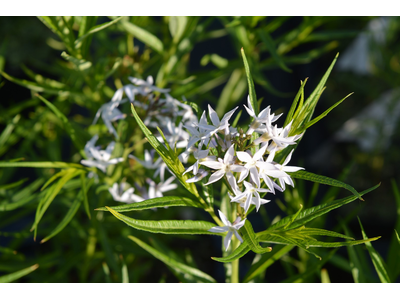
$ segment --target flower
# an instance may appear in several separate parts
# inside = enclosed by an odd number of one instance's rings
[[[263,162],[259,160],[262,159],[262,158],[266,150],[267,146],[265,146],[261,148],[254,154],[253,158],[248,152],[237,151],[236,154],[239,160],[247,163],[243,166],[247,169],[246,170],[240,174],[239,182],[243,181],[248,175],[250,172],[250,176],[253,182],[258,186],[260,186],[260,176],[258,172],[257,167]]]
[[[110,101],[109,103],[103,104],[97,112],[92,124],[95,124],[100,116],[100,114],[104,122],[110,133],[112,133],[118,139],[118,135],[115,129],[111,123],[112,122],[126,117],[126,115],[121,112],[117,107],[118,105],[122,103],[122,101]]]
[[[206,137],[210,137],[216,133],[216,132],[221,131],[225,129],[230,125],[228,122],[231,117],[238,107],[237,107],[225,114],[221,121],[220,121],[218,116],[216,112],[214,111],[210,105],[208,105],[208,107],[209,115],[213,125],[203,124],[199,124],[199,127],[205,129],[209,131]]]
[[[220,226],[213,227],[207,231],[215,233],[220,233],[228,231],[228,232],[223,241],[226,251],[228,249],[233,233],[242,244],[243,240],[237,231],[243,226],[246,220],[246,219],[241,220],[240,216],[235,220],[233,225],[219,209],[219,215],[221,220],[225,226],[220,227]]]
[[[262,111],[256,116],[254,109],[250,101],[250,97],[248,96],[248,108],[245,104],[244,106],[246,110],[251,117],[253,117],[254,121],[251,124],[246,134],[252,134],[254,130],[261,126],[263,122],[264,123],[267,124],[267,127],[271,125],[271,123],[277,120],[282,114],[277,116],[274,116],[274,114],[270,115],[270,106],[269,106]]]
[[[289,161],[290,161],[294,148],[286,158],[283,164],[281,165],[277,163],[273,163],[277,170],[281,171],[281,175],[270,175],[276,178],[278,178],[280,184],[283,189],[285,189],[285,183],[294,187],[294,185],[293,181],[290,176],[285,172],[295,172],[299,170],[303,170],[305,168],[300,167],[290,166],[286,166]],[[269,154],[273,158],[275,154],[275,150]]]
[[[215,182],[222,178],[225,174],[228,181],[232,188],[237,188],[236,180],[232,173],[233,172],[241,172],[246,171],[245,167],[235,164],[234,155],[234,145],[232,145],[225,154],[224,159],[218,158],[218,161],[203,161],[199,164],[204,165],[210,168],[218,170],[218,171],[211,175],[208,182],[205,185]]]
[[[93,166],[98,168],[105,173],[107,166],[112,164],[116,164],[123,161],[123,157],[110,159],[113,150],[116,142],[112,142],[107,146],[106,150],[98,150],[98,147],[94,146],[96,140],[95,135],[85,146],[85,153],[86,151],[91,155],[88,155],[89,160],[81,160],[82,164],[89,167]]]
[[[193,177],[185,181],[188,183],[192,183],[197,182],[201,180],[208,175],[209,172],[203,169],[199,169],[196,175]]]
[[[209,137],[209,133],[210,131],[206,129],[203,129],[202,125],[207,125],[207,119],[205,115],[205,110],[202,115],[198,124],[194,123],[193,122],[193,126],[189,126],[185,125],[183,126],[190,132],[191,136],[186,147],[187,147],[187,149],[193,146],[196,142],[200,141],[199,149],[200,148],[201,148],[204,143],[208,145]]]
[[[176,184],[171,184],[171,183],[175,178],[173,177],[168,178],[165,182],[161,182],[157,184],[155,182],[148,178],[146,180],[149,185],[149,189],[148,194],[150,199],[158,197],[163,197],[163,192],[164,192],[175,189],[179,186]]]
[[[271,192],[270,190],[262,188],[259,188],[246,181],[244,181],[244,186],[245,184],[246,189],[245,191],[241,193],[237,193],[237,195],[231,199],[231,202],[237,202],[243,204],[245,204],[241,207],[244,207],[246,213],[252,203],[256,205],[256,207],[257,211],[258,211],[261,204],[264,204],[270,202],[270,200],[262,199],[261,198],[259,194],[259,192]],[[234,189],[235,193],[237,192]],[[244,198],[246,198],[245,202]]]
[[[127,185],[124,181],[118,185],[117,183],[114,183],[112,187],[108,189],[114,200],[117,201],[127,203],[140,202],[145,200],[141,197],[134,194],[133,195],[134,189],[133,187],[132,187],[128,189],[124,192],[124,190]]]
[[[196,175],[198,171],[200,163],[206,161],[216,161],[216,157],[214,156],[208,156],[209,150],[210,149],[202,150],[198,149],[197,151],[193,152],[193,154],[197,161],[185,171],[182,175],[186,174],[188,172],[193,170],[192,174]]]

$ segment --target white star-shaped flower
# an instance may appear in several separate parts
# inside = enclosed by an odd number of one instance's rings
[[[213,227],[207,231],[217,233],[228,232],[223,241],[225,249],[227,250],[228,248],[233,235],[233,233],[242,244],[243,240],[242,238],[237,231],[245,224],[246,219],[243,220],[239,217],[235,220],[233,224],[229,221],[223,213],[219,210],[219,215],[221,220],[225,226],[219,226]]]
[[[116,164],[123,161],[123,157],[110,159],[113,150],[116,142],[112,142],[107,146],[106,150],[99,150],[97,149],[99,148],[94,146],[93,138],[86,144],[85,148],[90,154],[89,159],[87,160],[81,160],[82,165],[89,166],[89,167],[93,166],[98,168],[105,173],[106,171],[107,166],[108,166],[112,164]]]
[[[225,154],[224,159],[218,158],[218,161],[204,161],[199,163],[213,169],[218,170],[210,176],[209,181],[204,185],[207,185],[217,181],[225,175],[229,183],[233,189],[237,188],[236,180],[232,172],[242,172],[247,171],[245,167],[235,164],[234,155],[234,145],[232,145]]]
[[[114,200],[117,201],[127,203],[131,203],[144,201],[145,200],[141,197],[132,193],[135,191],[133,187],[129,188],[125,191],[124,191],[127,186],[128,186],[125,182],[121,182],[119,186],[118,183],[114,183],[112,187],[108,189]]]
[[[256,206],[257,211],[258,211],[261,204],[264,204],[270,202],[270,200],[262,199],[259,194],[259,192],[271,192],[269,189],[259,188],[246,181],[244,181],[245,188],[246,188],[244,192],[240,193],[239,193],[234,197],[231,200],[231,202],[237,202],[243,204],[246,214],[250,206],[250,204],[255,204]]]

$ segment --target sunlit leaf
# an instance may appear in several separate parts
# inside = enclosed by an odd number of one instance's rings
[[[345,198],[338,200],[333,201],[304,210],[300,213],[296,219],[287,229],[293,229],[302,226],[316,218],[327,213],[332,210],[340,207],[344,205],[352,202],[358,198],[357,196],[350,196]],[[265,233],[268,233],[274,230],[282,229],[286,224],[292,220],[292,216],[288,216],[274,224],[270,226],[267,230],[257,233],[257,237]],[[360,193],[361,196],[377,188],[380,184],[377,185]]]
[[[377,251],[375,250],[370,242],[365,242],[366,246],[374,266],[377,273],[382,283],[390,283],[391,281],[388,274],[384,261]],[[368,239],[367,235],[366,235],[361,222],[359,218],[358,219],[361,229],[362,234],[364,239]]]
[[[226,263],[234,261],[242,257],[251,250],[246,241],[244,241],[239,247],[234,250],[231,254],[224,257],[219,257],[221,258],[215,257],[210,257],[214,260],[219,262]]]
[[[106,206],[106,207],[115,217],[123,222],[128,225],[136,229],[145,231],[153,233],[172,234],[196,234],[219,235],[224,235],[224,233],[217,233],[209,232],[208,230],[215,226],[214,224],[206,221],[179,220],[162,220],[158,221],[148,220],[139,220],[131,218],[121,214]]]
[[[185,197],[175,196],[164,196],[166,197],[155,198],[135,203],[109,207],[113,210],[117,212],[124,212],[140,210],[157,208],[164,207],[173,207],[178,206],[195,207],[200,208],[204,207],[197,201],[194,201],[190,199]],[[95,209],[101,211],[107,211],[109,210],[105,207]]]
[[[164,47],[162,42],[154,35],[148,31],[136,25],[126,21],[122,21],[120,22],[125,30],[131,34],[136,38],[157,52],[162,54],[163,50],[164,52]]]
[[[355,195],[361,200],[363,200],[361,196],[354,188],[349,185],[339,181],[339,180],[334,179],[324,176],[305,171],[301,170],[299,171],[290,173],[290,176],[293,178],[306,180],[318,183],[337,187],[341,187],[346,189],[353,193]]]
[[[27,275],[32,272],[36,270],[39,266],[40,265],[36,264],[34,265],[29,267],[13,273],[6,275],[0,277],[0,283],[9,283],[17,280],[22,277]]]

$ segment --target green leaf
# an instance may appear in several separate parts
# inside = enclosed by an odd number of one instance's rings
[[[95,33],[100,31],[116,23],[122,19],[123,18],[122,16],[113,20],[112,21],[97,25],[91,28],[88,32],[81,36],[76,40],[75,41],[75,48],[78,49],[82,46],[82,42],[87,38]]]
[[[268,32],[263,29],[257,30],[258,35],[265,44],[268,50],[277,63],[280,67],[282,69],[287,72],[291,73],[293,71],[292,70],[288,68],[284,62],[281,57],[277,52],[276,50],[276,46],[273,40],[269,34],[268,33]]]
[[[334,179],[324,176],[305,171],[301,170],[299,171],[290,173],[290,176],[293,178],[306,180],[318,183],[337,187],[341,187],[346,189],[353,193],[355,195],[361,200],[363,200],[361,196],[353,187],[338,180]]]
[[[355,283],[364,283],[366,282],[364,276],[365,270],[363,270],[363,266],[360,261],[357,255],[356,250],[356,249],[348,245],[347,249],[349,258],[351,272]],[[342,225],[346,234],[349,234],[349,231],[345,224]]]
[[[175,196],[167,196],[163,197],[155,198],[150,199],[140,202],[110,207],[108,207],[117,212],[124,212],[140,210],[157,208],[162,207],[172,207],[179,206],[192,207],[203,208],[203,206],[198,202],[191,199],[185,197]],[[107,207],[102,207],[95,210],[102,211],[108,211]]]
[[[338,200],[333,201],[306,209],[301,212],[296,219],[287,229],[292,229],[297,228],[303,225],[320,216],[325,214],[334,209],[338,208],[355,200],[359,197],[355,196],[350,196],[345,198]],[[267,233],[271,232],[274,230],[282,229],[286,224],[292,220],[292,216],[287,216],[278,222],[270,226],[267,230],[257,233],[257,236]],[[379,184],[375,186],[360,193],[361,196],[375,189],[381,185]]]
[[[16,209],[37,198],[37,195],[33,194],[34,191],[44,182],[44,178],[39,178],[33,182],[29,185],[13,195],[10,200],[1,201],[0,204],[0,211],[10,211]]]
[[[241,48],[241,52],[243,59],[245,69],[246,73],[249,90],[249,96],[251,104],[252,105],[256,116],[258,115],[259,111],[258,102],[257,104],[257,99],[255,91],[254,83],[252,77],[247,59],[243,48]]]
[[[290,232],[294,234],[296,233],[305,235],[316,236],[314,235],[323,236],[328,236],[341,238],[355,240],[352,237],[335,232],[317,228],[310,228],[300,227],[302,228],[291,230]]]
[[[82,189],[81,189],[77,196],[70,207],[65,216],[57,226],[51,232],[51,233],[41,240],[41,244],[47,241],[56,235],[64,229],[70,222],[78,210],[80,206],[86,195],[86,190]],[[90,180],[88,189],[89,188],[93,181],[91,181]],[[82,172],[81,177],[83,174]]]
[[[304,81],[305,82],[301,81],[301,85],[300,88],[293,101],[284,123],[284,127],[285,127],[294,119],[295,115],[295,111],[297,112],[301,110],[303,103],[303,101],[300,101],[299,105],[298,103],[299,99],[303,100],[304,96],[304,87],[308,79],[307,77]],[[297,111],[296,109],[297,106]]]
[[[85,173],[81,173],[81,179],[82,191],[83,199],[85,210],[87,214],[89,219],[91,219],[91,215],[89,205],[89,201],[87,196],[87,192],[91,185],[93,181],[94,180],[89,180],[88,187],[86,184],[86,178],[84,174]]]
[[[138,26],[126,21],[122,21],[121,23],[123,27],[127,32],[131,34],[136,38],[154,50],[161,54],[163,54],[164,49],[163,44],[157,37],[144,29]]]
[[[146,251],[176,271],[183,274],[189,274],[195,277],[201,282],[207,282],[211,283],[216,282],[214,278],[207,274],[195,268],[191,267],[179,262],[160,252],[150,246],[137,238],[133,236],[129,236],[127,237],[137,244]]]
[[[49,88],[35,82],[30,81],[23,79],[18,79],[0,70],[0,74],[6,78],[8,80],[19,85],[36,92],[45,92],[45,93],[58,95],[67,96],[71,94],[70,91],[61,89]]]
[[[188,174],[182,175],[185,171],[185,169],[180,161],[178,157],[173,150],[169,146],[167,142],[165,147],[150,131],[142,121],[138,115],[132,103],[131,108],[133,115],[142,131],[151,145],[157,152],[161,156],[163,160],[185,188],[194,195],[199,198],[198,192],[194,183],[187,183],[186,180],[189,179]]]
[[[396,222],[394,227],[394,231],[391,237],[391,240],[389,245],[389,249],[386,262],[387,264],[389,275],[393,282],[395,281],[400,274],[400,244],[397,233],[400,231],[400,193],[396,182],[393,178],[391,181],[392,186],[392,190],[396,203]]]
[[[82,140],[78,135],[78,134],[75,130],[71,125],[67,117],[53,104],[40,95],[36,94],[36,96],[48,106],[53,112],[62,122],[64,126],[64,128],[70,137],[72,141],[80,152],[81,155],[86,158],[86,155],[83,150],[85,144]]]
[[[271,252],[263,254],[260,260],[256,263],[251,266],[249,270],[246,274],[243,280],[244,283],[247,283],[260,274],[264,271],[276,261],[278,260],[284,255],[294,248],[294,245],[279,245],[275,247],[274,247]]]
[[[68,54],[65,51],[61,53],[61,57],[68,61],[72,63],[78,71],[87,71],[90,67],[91,69],[92,63],[89,61],[87,61],[83,59],[79,59],[73,56]]]
[[[76,176],[77,176],[83,172],[85,172],[83,170],[71,169],[69,169],[67,173],[62,176],[58,182],[54,184],[48,189],[46,194],[45,196],[40,202],[37,208],[34,224],[32,226],[31,230],[35,229],[34,238],[36,238],[37,228],[38,225],[45,212],[50,205],[54,199],[58,194],[64,185],[70,180]]]
[[[20,115],[16,115],[12,120],[6,127],[3,131],[0,136],[0,148],[6,143],[12,132],[19,121],[20,119]]]
[[[331,283],[327,269],[321,269],[321,283]]]
[[[235,103],[238,102],[244,91],[247,85],[246,80],[243,75],[243,71],[240,69],[235,69],[230,76],[228,81],[225,85],[221,93],[217,103],[216,111],[218,115],[223,115],[227,111],[228,105],[231,106]],[[231,125],[234,126],[236,125]]]
[[[317,258],[321,260],[321,257],[315,253],[307,249],[311,246],[308,243],[309,239],[305,239],[304,237],[289,235],[287,235],[283,233],[278,232],[276,233],[272,233],[263,235],[258,237],[258,240],[261,242],[278,244],[295,245],[300,248],[309,253],[314,255]]]
[[[36,270],[39,266],[40,265],[36,264],[34,265],[29,267],[13,273],[6,275],[0,277],[0,283],[9,283],[15,281],[20,278],[27,275],[32,272]]]
[[[374,266],[377,273],[382,283],[390,283],[391,281],[387,272],[384,261],[377,251],[375,250],[370,242],[365,242],[366,246]],[[359,218],[358,219],[361,229],[362,234],[364,239],[368,239],[367,235],[365,233],[361,222]]]
[[[299,128],[293,133],[295,134],[299,134],[305,131],[305,130],[313,125],[319,121],[323,118],[332,110],[346,99],[354,93],[351,93],[333,105],[324,112],[317,117],[307,123]]]
[[[169,28],[171,35],[173,38],[173,43],[177,44],[181,39],[185,30],[188,21],[188,17],[184,16],[173,16],[169,17]]]
[[[86,168],[82,166],[82,165],[70,163],[60,162],[18,162],[10,161],[8,162],[4,161],[0,161],[0,167],[4,168],[9,167],[20,167],[41,168],[78,168],[83,169]]]
[[[251,250],[246,241],[245,241],[229,255],[224,257],[216,258],[218,257],[211,257],[213,260],[224,263],[228,263],[236,260],[242,257]]]
[[[293,222],[297,217],[302,210],[303,209],[303,205],[301,203],[300,205],[300,209],[294,214],[293,215],[291,221],[288,222],[284,227],[284,229],[287,229]]]
[[[272,251],[272,247],[268,247],[264,248],[260,246],[252,227],[251,223],[247,220],[246,220],[244,225],[240,230],[243,236],[244,241],[246,241],[246,242],[252,251],[256,253],[260,253],[260,254]]]
[[[315,89],[307,99],[298,114],[296,119],[294,120],[292,128],[290,134],[291,135],[300,127],[307,123],[311,118],[317,103],[324,89],[325,84],[335,64],[339,54],[337,54],[334,59],[330,66]]]
[[[222,236],[226,234],[222,233],[214,233],[207,231],[216,225],[209,222],[203,221],[181,220],[163,220],[159,221],[145,220],[139,220],[131,218],[121,214],[106,206],[106,207],[115,217],[123,222],[128,225],[136,229],[154,233],[171,234],[197,234],[222,235]]]

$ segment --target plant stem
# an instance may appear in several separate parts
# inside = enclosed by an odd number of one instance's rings
[[[231,283],[239,283],[239,258],[231,263],[232,267],[231,279]],[[239,246],[240,242],[236,237],[233,237],[232,240],[232,252]],[[236,219],[237,211],[236,206],[233,206],[232,209],[232,219],[234,220]]]

